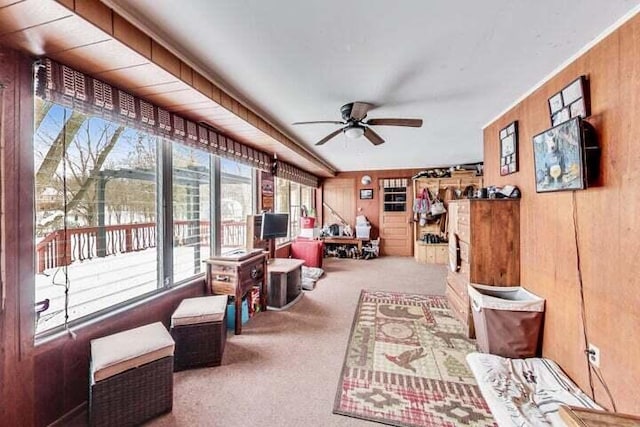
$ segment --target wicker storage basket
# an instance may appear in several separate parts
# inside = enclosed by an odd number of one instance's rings
[[[203,297],[190,298],[183,300],[173,314],[171,320],[171,335],[175,343],[175,371],[193,367],[214,366],[220,366],[226,340],[226,312],[228,296],[224,295],[216,295]]]
[[[221,364],[226,338],[227,331],[226,326],[226,315],[220,321],[190,325],[175,326],[171,328],[171,334],[176,343],[175,360],[175,371],[193,367],[218,366]]]
[[[133,426],[138,425],[154,417],[172,410],[173,394],[173,373],[174,357],[168,356],[126,371],[97,382],[90,386],[89,399],[89,411],[90,425],[98,427],[107,426]]]

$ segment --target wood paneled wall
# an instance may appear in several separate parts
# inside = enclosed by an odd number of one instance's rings
[[[323,201],[327,201],[325,197],[325,188],[333,186],[334,180],[349,180],[354,183],[352,193],[352,212],[345,212],[344,217],[353,227],[355,224],[355,219],[356,215],[365,215],[371,224],[371,238],[376,238],[379,236],[380,224],[380,208],[381,202],[380,193],[379,180],[386,178],[410,178],[423,169],[392,169],[388,170],[379,170],[359,171],[341,172],[337,174],[335,178],[328,178],[323,181],[322,192]],[[359,193],[360,189],[373,189],[373,199],[363,200],[359,200]],[[372,178],[372,182],[366,186],[361,183],[361,179],[363,175],[368,175]],[[321,225],[332,221],[331,217],[322,216]],[[413,201],[408,201],[408,207],[411,208]]]
[[[601,371],[614,397],[619,411],[640,414],[638,387],[640,380],[640,263],[637,256],[640,251],[640,199],[638,192],[640,183],[640,14],[629,21],[563,70],[484,130],[485,183],[489,185],[516,184],[522,189],[521,214],[521,284],[547,300],[543,348],[544,356],[554,359],[586,392],[590,391],[582,321],[573,212],[575,202],[580,262],[582,272],[588,340],[601,349]],[[592,116],[588,119],[596,128],[602,152],[599,186],[575,193],[567,192],[535,194],[532,137],[550,127],[547,99],[581,74],[589,76]],[[519,120],[519,143],[520,171],[512,175],[500,177],[498,131],[513,120]],[[612,407],[594,375],[595,399],[602,405]]]
[[[34,306],[35,288],[33,281],[34,260],[33,239],[33,220],[21,221],[33,218],[33,153],[32,148],[33,110],[33,98],[31,61],[18,53],[0,46],[0,82],[5,88],[3,92],[4,111],[0,111],[0,146],[0,179],[3,186],[0,216],[0,273],[5,292],[4,307],[0,308],[0,424],[10,426],[33,426],[33,400],[34,386],[33,363]],[[26,241],[21,236],[28,236]]]

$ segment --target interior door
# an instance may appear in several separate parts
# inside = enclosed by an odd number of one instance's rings
[[[385,255],[404,256],[413,256],[413,235],[411,217],[412,196],[408,184],[408,179],[404,178],[396,179],[384,179],[380,180],[380,193],[382,197],[380,199],[380,221],[381,253]]]

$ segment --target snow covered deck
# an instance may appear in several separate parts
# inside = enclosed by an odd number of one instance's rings
[[[73,262],[70,266],[47,269],[36,276],[36,301],[50,300],[50,307],[41,314],[37,326],[37,333],[65,324],[65,284],[68,278],[69,288],[68,313],[71,321],[155,290],[161,285],[158,279],[158,254],[155,247],[135,252],[119,253],[105,257]],[[194,247],[180,246],[174,248],[174,284],[195,276],[194,270],[195,266]],[[209,246],[200,246],[200,259],[205,260],[210,256]],[[198,267],[200,272],[205,272],[204,266],[201,261]]]

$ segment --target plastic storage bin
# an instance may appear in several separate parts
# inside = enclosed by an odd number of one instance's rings
[[[229,297],[229,302],[227,305],[227,312],[226,325],[227,329],[235,329],[235,304],[233,299]],[[249,321],[249,306],[246,298],[244,298],[241,305],[242,309],[241,316],[241,323],[244,324]]]
[[[478,350],[485,353],[489,353],[510,358],[523,358],[536,356],[538,352],[544,309],[545,300],[529,292],[521,287],[498,287],[473,284],[468,286],[468,291],[471,302],[473,319],[475,327]]]

